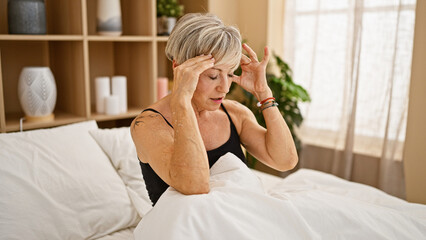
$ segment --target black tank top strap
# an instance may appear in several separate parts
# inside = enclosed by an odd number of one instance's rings
[[[161,113],[156,110],[151,108],[147,108],[148,109],[144,109],[142,112],[142,113],[146,111],[150,111],[160,114],[160,115],[171,128],[173,128],[173,126],[171,124]]]
[[[223,109],[226,114],[228,118],[231,123],[231,125],[234,125],[230,116],[228,112],[223,104],[221,104],[222,109]]]
[[[238,133],[234,123],[233,122],[228,112],[223,104],[221,104],[222,109],[223,109],[227,116],[230,122],[231,127],[231,131],[235,131],[234,132],[238,137]]]

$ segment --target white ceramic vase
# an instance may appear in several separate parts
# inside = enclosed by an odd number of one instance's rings
[[[113,36],[120,36],[122,33],[122,28],[121,9],[120,0],[97,0],[97,30],[98,34],[102,35]]]
[[[55,107],[57,96],[57,91],[54,77],[49,67],[24,67],[21,72],[18,84],[18,95],[21,106],[26,116],[26,121],[44,121],[53,120],[54,116],[53,111]]]

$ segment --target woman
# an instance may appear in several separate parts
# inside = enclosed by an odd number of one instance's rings
[[[169,38],[166,48],[166,54],[173,64],[174,83],[172,93],[152,105],[136,117],[131,126],[131,132],[149,195],[154,205],[169,185],[184,194],[201,194],[209,192],[209,169],[224,153],[231,152],[245,162],[246,160],[240,146],[241,143],[248,152],[265,164],[277,170],[284,171],[294,168],[298,160],[292,136],[274,101],[271,91],[267,84],[265,71],[269,58],[269,50],[265,47],[263,60],[259,62],[254,51],[246,44],[241,45],[241,35],[235,27],[226,26],[213,14],[186,14],[178,21]],[[267,130],[258,124],[253,114],[249,109],[235,101],[224,100],[233,81],[258,98],[266,124]],[[232,74],[241,63],[242,73],[240,77]],[[249,57],[242,54],[242,48],[248,52]]]

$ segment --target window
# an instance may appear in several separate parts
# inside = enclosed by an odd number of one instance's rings
[[[401,158],[405,135],[415,16],[415,0],[286,0],[285,37],[284,57],[293,68],[294,81],[307,88],[313,101],[300,107],[305,120],[299,134],[304,142],[331,147],[343,148],[352,137],[354,151],[379,156],[385,139],[399,143],[396,154]]]

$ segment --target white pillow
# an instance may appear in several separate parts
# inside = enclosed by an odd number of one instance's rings
[[[91,129],[98,129],[95,120],[51,129],[47,129],[16,133],[0,134],[0,239],[94,239],[137,224],[140,219],[132,204],[126,191],[126,187],[105,154],[88,132]]]
[[[113,165],[124,182],[127,188],[128,193],[134,205],[141,217],[143,217],[152,207],[152,203],[147,192],[144,180],[143,179],[135,147],[130,134],[130,127],[121,127],[123,128],[103,129],[98,129],[90,130],[89,132],[109,157]]]

